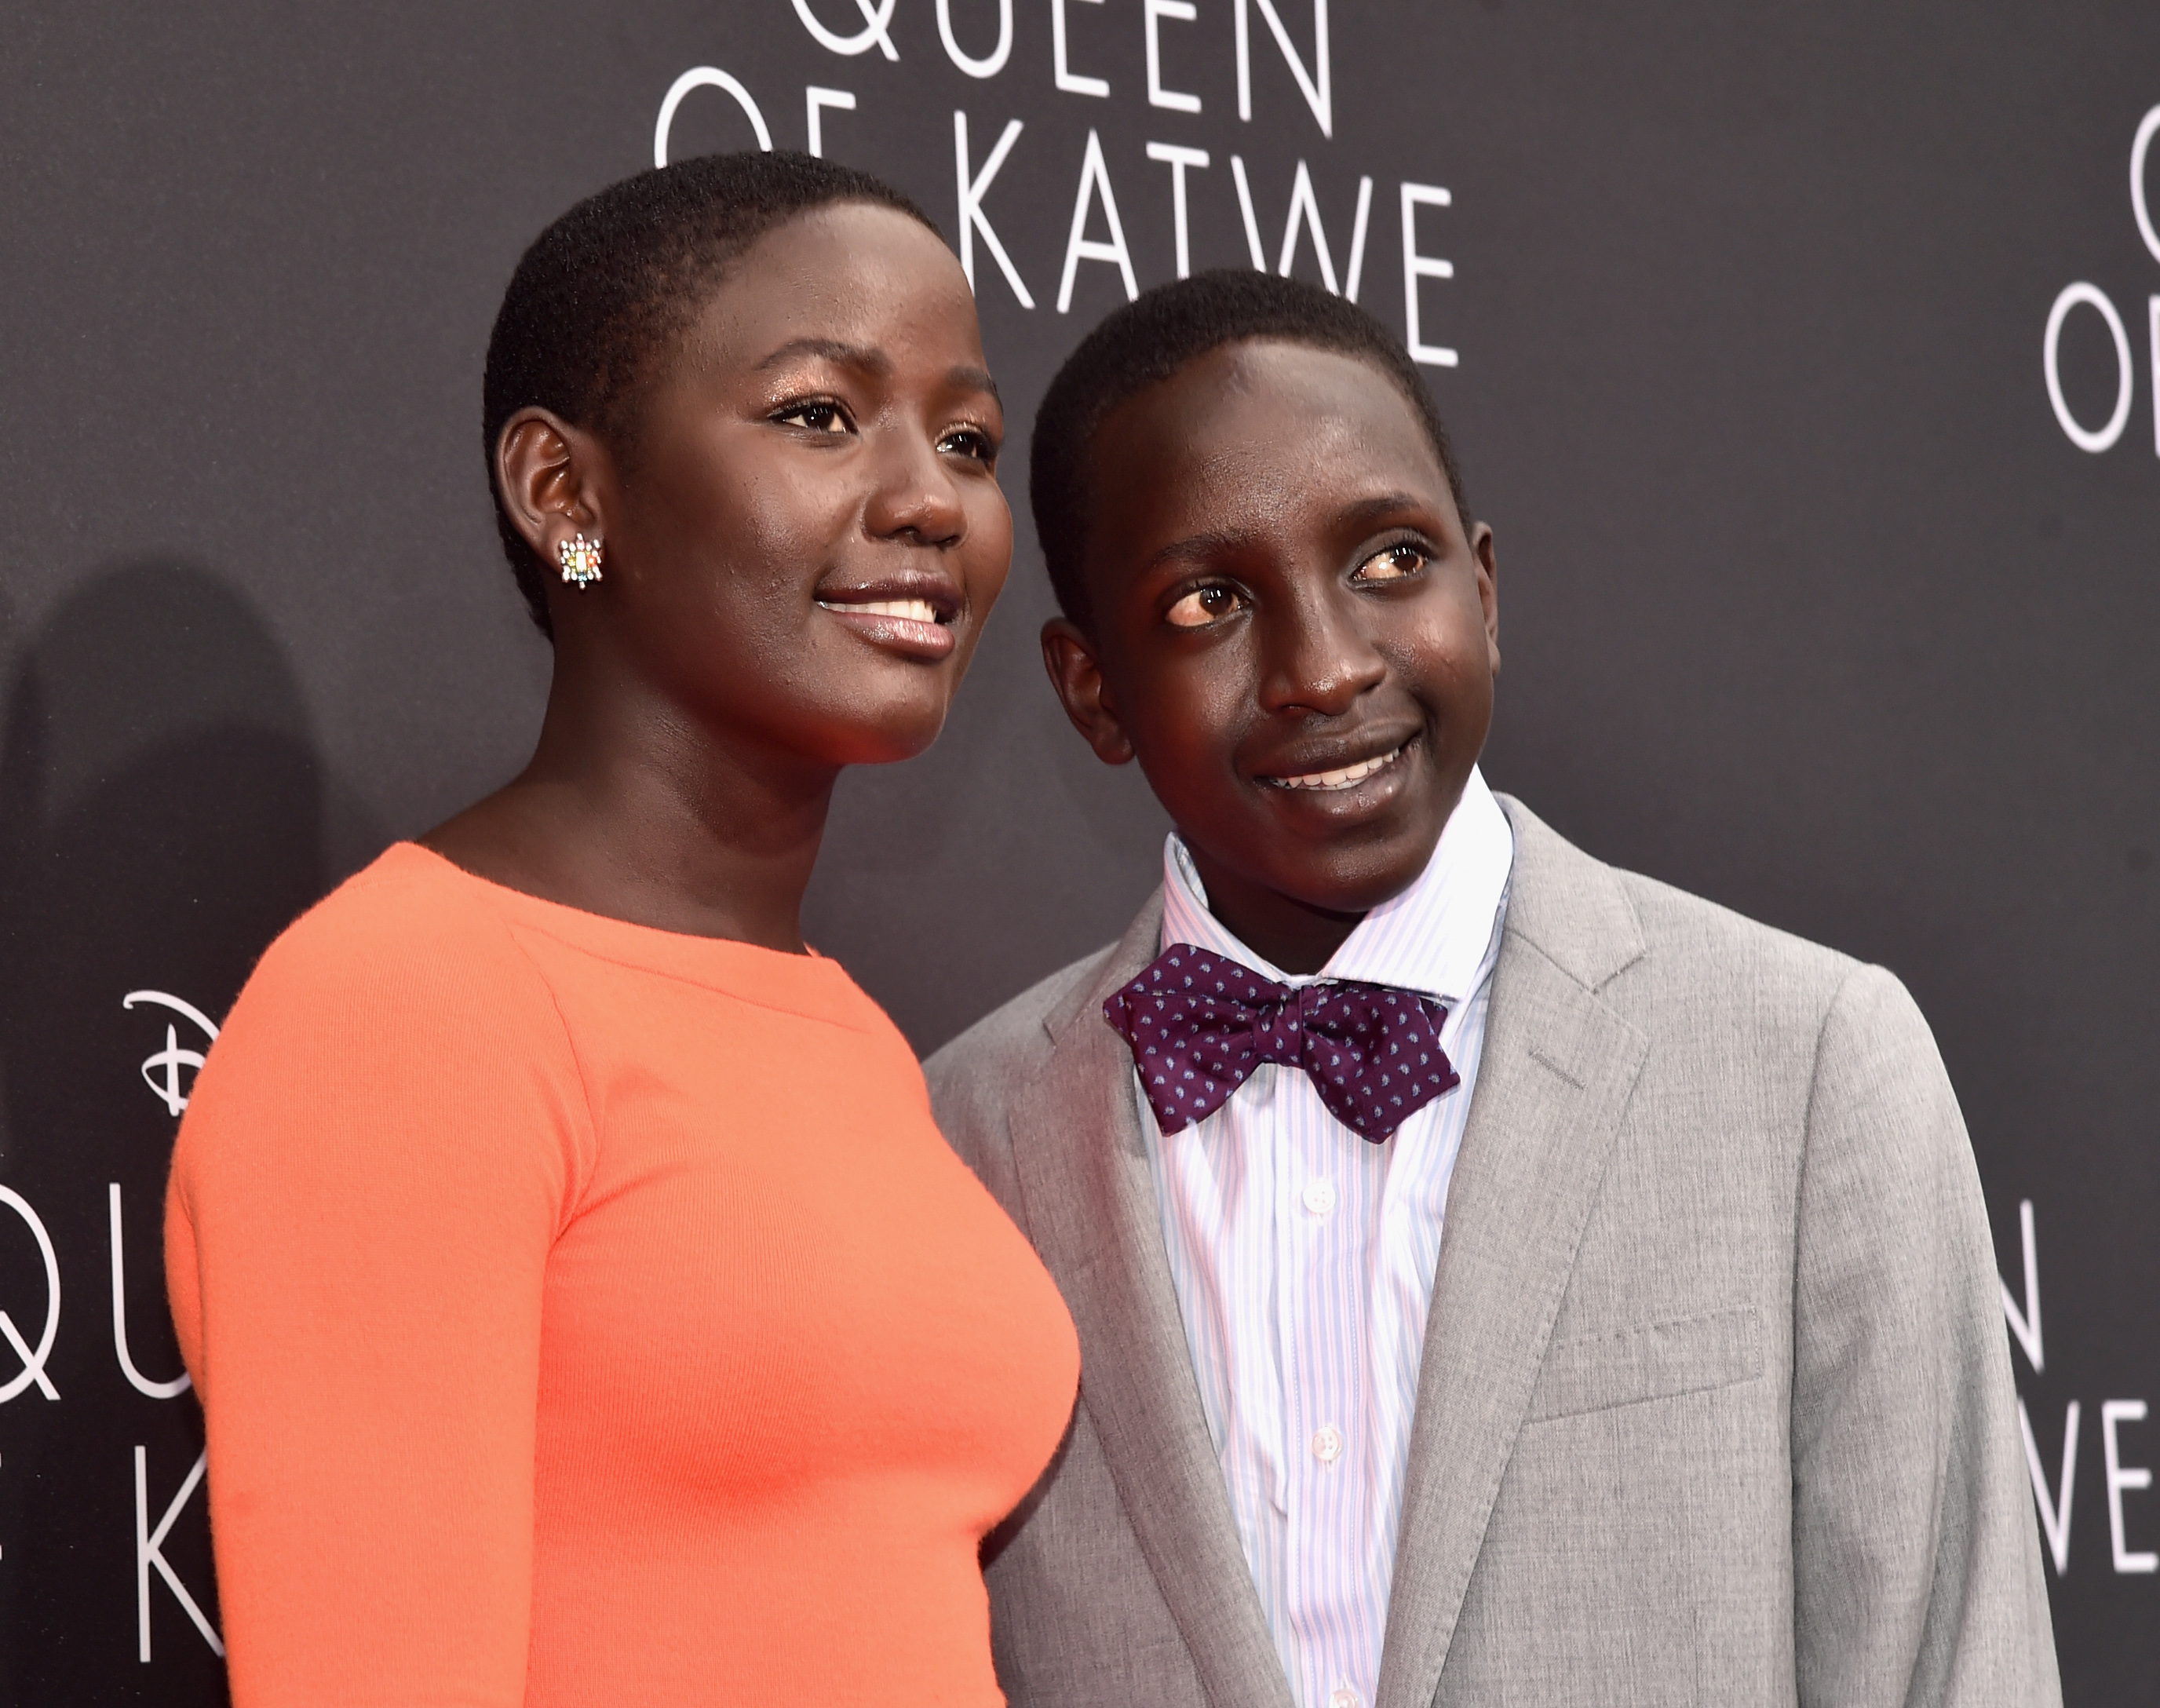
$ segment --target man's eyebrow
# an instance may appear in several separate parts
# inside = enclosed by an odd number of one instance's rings
[[[1203,559],[1236,552],[1249,544],[1250,531],[1233,527],[1201,532],[1169,543],[1149,555],[1143,571],[1191,559]],[[1362,531],[1406,511],[1432,511],[1433,499],[1405,491],[1378,494],[1355,501],[1335,513],[1330,521],[1334,528]]]
[[[883,351],[828,338],[806,336],[792,339],[781,345],[755,365],[755,371],[765,371],[803,356],[820,356],[837,363],[881,376],[891,372],[892,361]]]
[[[1143,573],[1189,559],[1205,559],[1236,549],[1245,543],[1249,535],[1237,529],[1204,532],[1172,541],[1151,553],[1142,568]]]
[[[1399,491],[1374,495],[1346,506],[1337,516],[1337,523],[1363,527],[1407,510],[1432,510],[1435,506],[1432,498],[1409,492]]]

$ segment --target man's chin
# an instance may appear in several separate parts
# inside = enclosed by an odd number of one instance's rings
[[[1436,831],[1430,837],[1393,838],[1380,845],[1330,849],[1326,860],[1280,873],[1273,886],[1285,896],[1316,911],[1339,916],[1357,917],[1398,898],[1416,883],[1429,864],[1438,838]]]

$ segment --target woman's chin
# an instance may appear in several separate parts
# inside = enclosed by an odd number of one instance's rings
[[[933,745],[945,725],[947,708],[942,701],[936,708],[859,724],[847,732],[836,756],[842,765],[890,765],[917,757]]]

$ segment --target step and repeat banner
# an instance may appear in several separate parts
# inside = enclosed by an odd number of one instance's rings
[[[572,200],[657,159],[748,146],[805,148],[885,174],[922,201],[967,263],[1016,433],[1005,467],[1021,523],[1015,576],[947,736],[927,759],[844,782],[810,923],[924,1048],[1121,927],[1155,878],[1163,823],[1137,777],[1095,765],[1041,682],[1033,632],[1051,606],[1025,517],[1025,423],[1054,366],[1097,317],[1147,285],[1206,266],[1287,271],[1356,299],[1403,334],[1457,434],[1473,507],[1497,528],[1507,664],[1488,773],[1591,851],[1894,968],[1931,1016],[1965,1104],[1987,1188],[2069,1703],[2147,1704],[2160,1681],[2160,10],[2146,1],[2011,8],[1861,0],[1786,8],[1471,0],[534,0],[518,6],[127,7],[80,0],[18,10],[0,43],[0,1701],[206,1705],[225,1699],[199,1417],[161,1289],[161,1186],[195,1073],[256,955],[289,918],[346,875],[508,776],[534,735],[548,667],[496,549],[478,439],[480,366],[494,306],[521,247]],[[325,1104],[368,1101],[366,1077],[318,1088]]]

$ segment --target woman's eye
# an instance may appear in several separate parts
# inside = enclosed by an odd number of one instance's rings
[[[1410,543],[1399,543],[1373,554],[1359,565],[1354,579],[1367,582],[1399,580],[1419,573],[1430,560],[1427,552]]]
[[[1179,599],[1166,613],[1166,620],[1174,626],[1193,628],[1207,626],[1230,615],[1242,606],[1242,598],[1233,589],[1218,583],[1197,589]]]
[[[963,428],[950,432],[938,442],[939,451],[962,455],[987,464],[995,463],[998,449],[997,444],[986,433],[975,428]]]
[[[795,406],[771,418],[776,424],[801,427],[811,431],[823,433],[845,433],[848,429],[847,420],[838,405],[829,402],[811,402]]]

